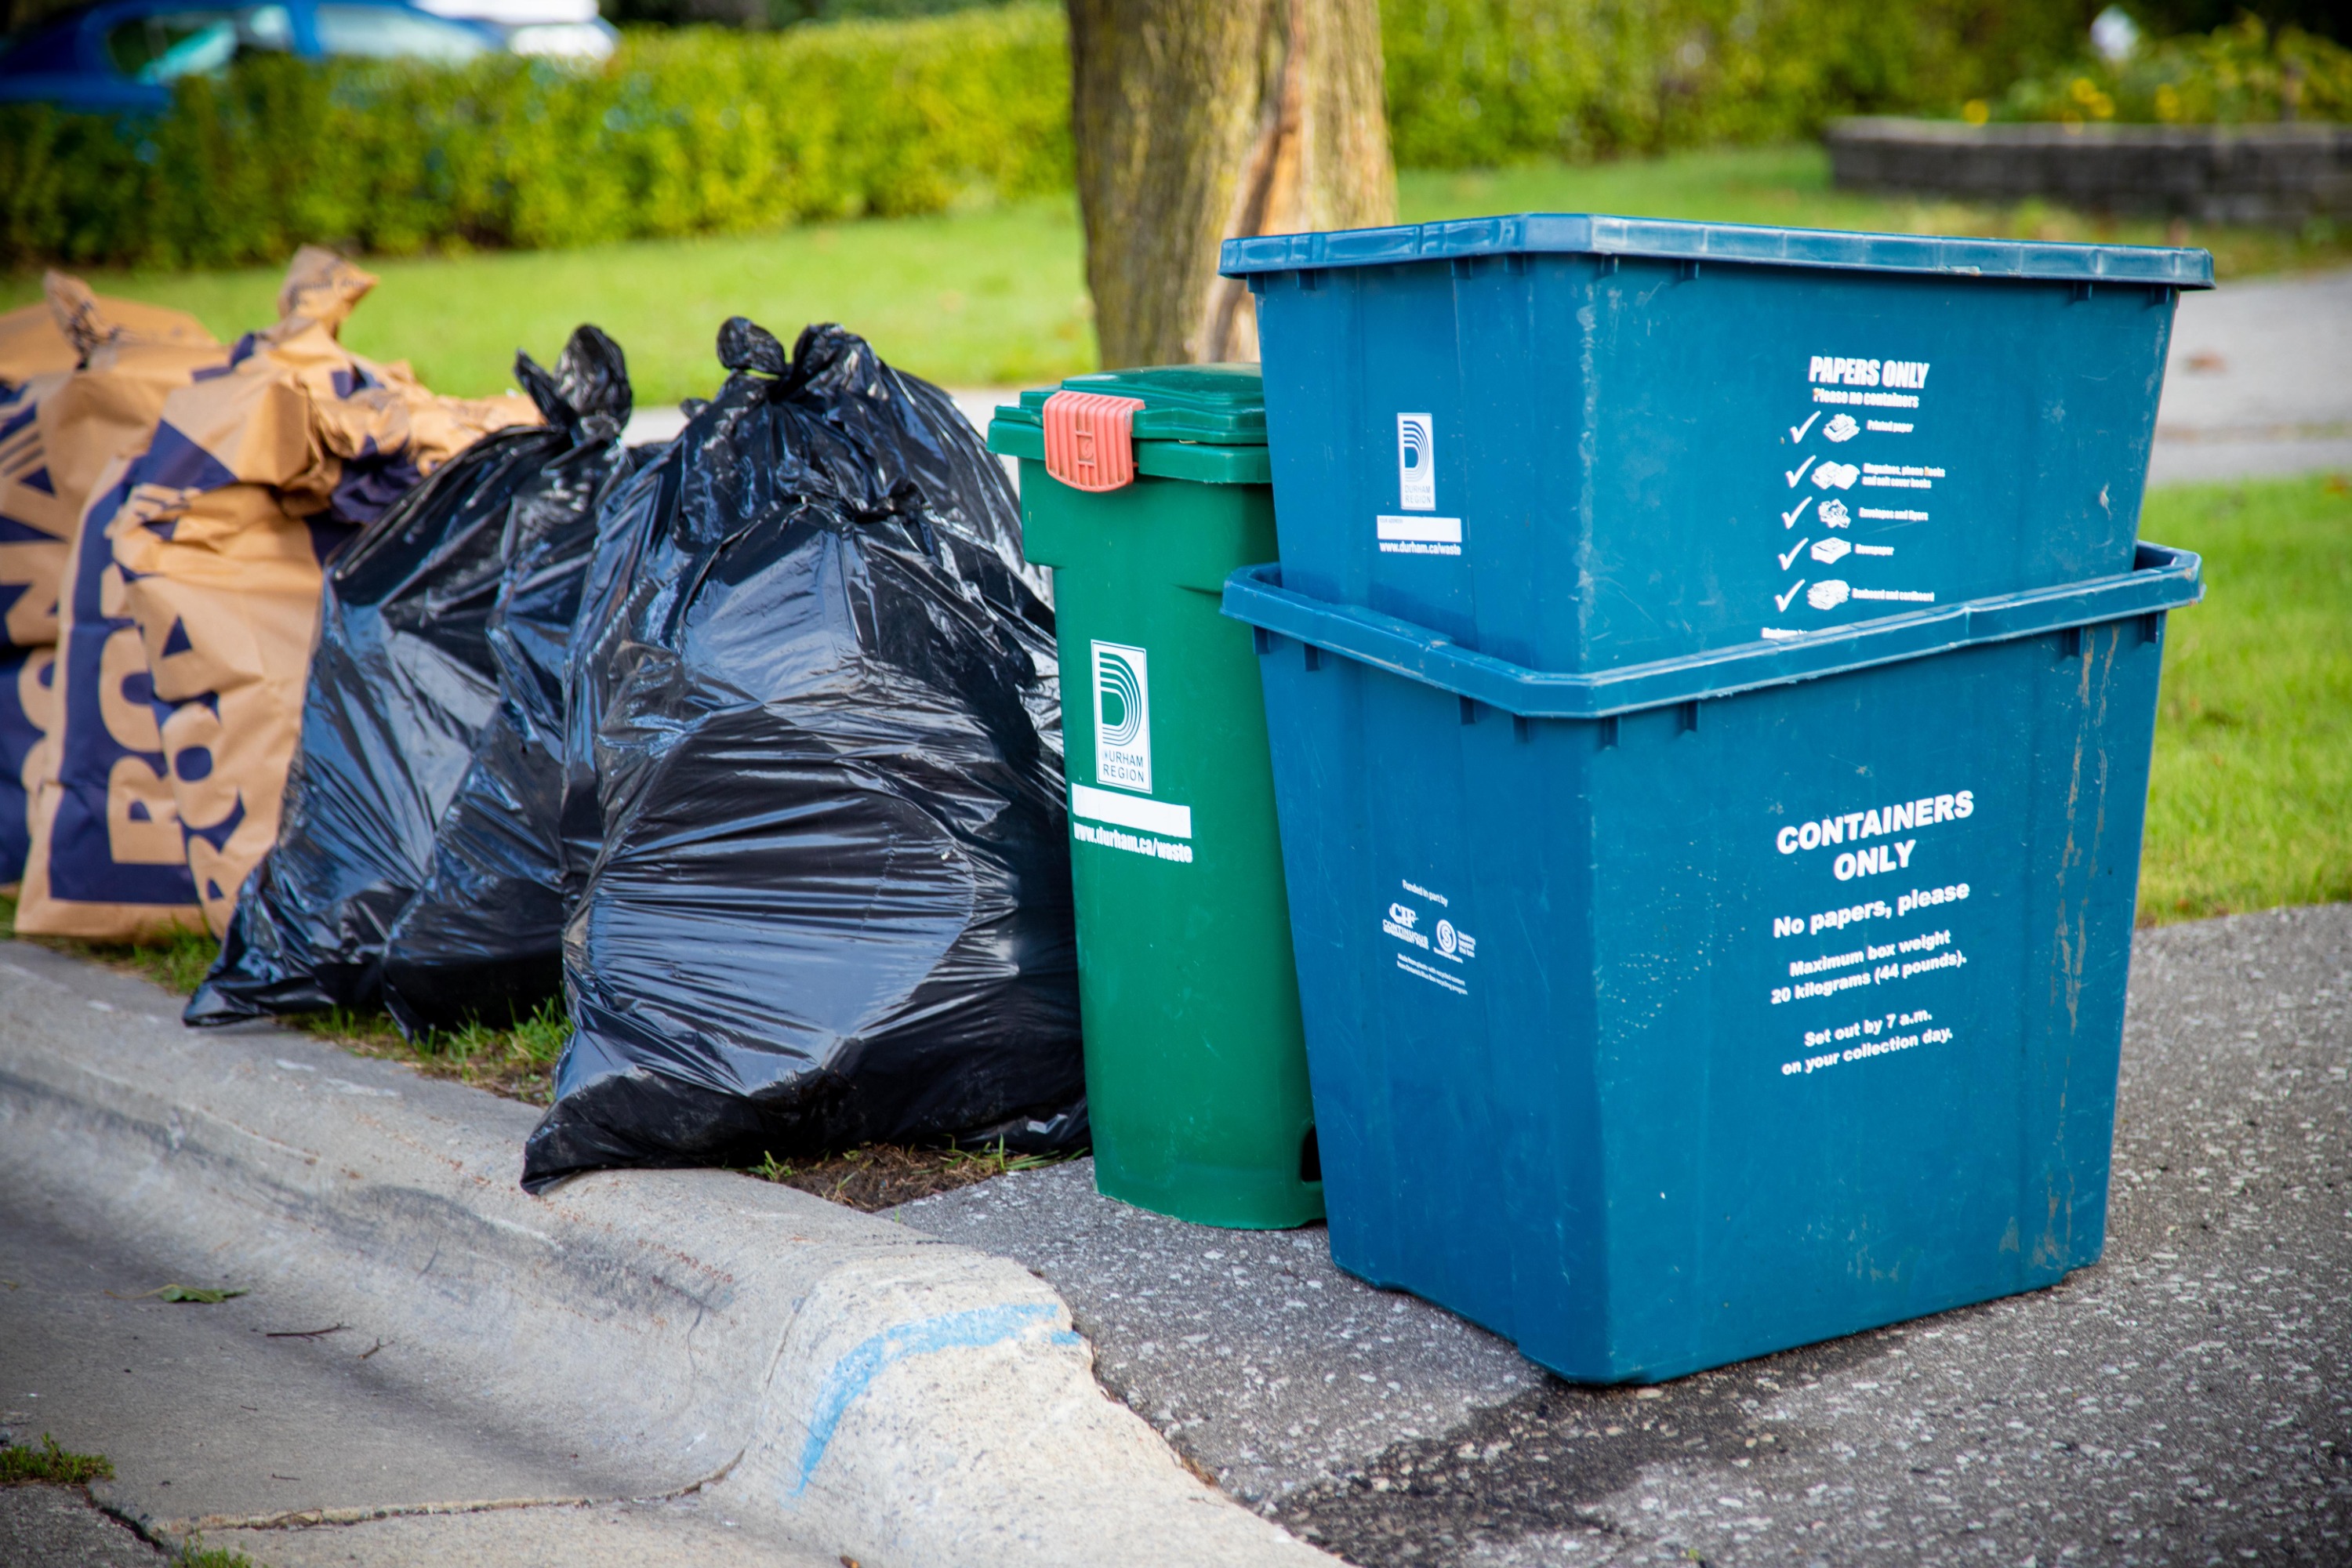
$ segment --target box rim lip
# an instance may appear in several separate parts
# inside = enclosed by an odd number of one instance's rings
[[[1219,273],[1232,279],[1289,271],[1319,271],[1488,257],[1577,255],[1969,279],[2130,284],[2198,289],[2214,287],[2211,253],[2201,248],[1995,239],[1799,228],[1589,214],[1525,213],[1428,223],[1226,239],[1221,248]]]
[[[1769,689],[2064,629],[2161,613],[2196,604],[2203,595],[2200,557],[2190,552],[2139,541],[2132,570],[2123,574],[1896,615],[1778,640],[1745,643],[1680,657],[1591,672],[1542,672],[1462,647],[1443,634],[1360,606],[1328,603],[1281,586],[1279,563],[1240,568],[1227,578],[1222,612],[1238,621],[1525,719],[1595,720]]]

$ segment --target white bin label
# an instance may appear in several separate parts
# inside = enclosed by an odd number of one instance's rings
[[[1476,952],[1475,939],[1459,929],[1451,918],[1449,899],[1408,879],[1398,882],[1398,893],[1382,910],[1380,924],[1382,933],[1399,944],[1393,954],[1396,971],[1458,995],[1468,994],[1468,968]]]
[[[1192,826],[1190,806],[1101,789],[1075,783],[1069,784],[1073,836],[1079,843],[1117,849],[1171,862],[1188,864],[1194,859],[1193,847],[1189,843]]]
[[[1410,511],[1431,511],[1436,509],[1433,416],[1426,413],[1399,413],[1397,417],[1400,510]]]
[[[1092,641],[1096,770],[1098,783],[1149,795],[1152,789],[1150,710],[1148,654],[1142,647]]]
[[[1780,1063],[1780,1075],[1792,1078],[1955,1041],[1956,1031],[1935,1009],[1954,1010],[1967,989],[1954,983],[1969,963],[1965,946],[1971,884],[1955,878],[1953,863],[1969,859],[1965,827],[1979,813],[1975,790],[1960,789],[1897,800],[1880,800],[1776,827],[1772,849],[1804,868],[1806,879],[1840,900],[1836,907],[1795,909],[1771,919],[1773,954],[1767,1005],[1792,1009],[1797,1053]]]
[[[1457,556],[1462,553],[1463,522],[1458,518],[1381,515],[1375,519],[1379,551],[1385,553],[1438,554]]]
[[[1930,494],[1948,476],[1945,467],[1922,461],[1878,460],[1910,457],[1933,364],[1927,361],[1817,354],[1807,356],[1806,384],[1813,407],[1795,423],[1780,426],[1779,485],[1763,485],[1783,533],[1775,537],[1763,526],[1779,573],[1769,594],[1774,623],[1759,628],[1765,640],[1788,640],[1829,628],[1818,616],[1845,617],[1849,605],[1924,605],[1938,603],[1938,591],[1917,581],[1918,544],[1930,536],[1909,527],[1930,522]],[[1870,537],[1868,543],[1846,536],[1859,521]],[[1887,490],[1923,493],[1895,496],[1874,493]]]

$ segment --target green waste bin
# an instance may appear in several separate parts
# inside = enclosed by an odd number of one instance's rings
[[[1230,573],[1277,552],[1259,374],[1254,366],[1177,366],[1075,377],[999,410],[989,429],[992,450],[1019,458],[1026,558],[1054,568],[1088,1100],[1099,1191],[1130,1204],[1197,1223],[1236,1227],[1289,1227],[1322,1218],[1324,1210],[1254,632],[1220,613]]]

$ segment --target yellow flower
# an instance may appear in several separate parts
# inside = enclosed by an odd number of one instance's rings
[[[1990,116],[1989,104],[1983,99],[1971,99],[1965,103],[1962,110],[1962,119],[1970,125],[1982,125],[1988,122]]]

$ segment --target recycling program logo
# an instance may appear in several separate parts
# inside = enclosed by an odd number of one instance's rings
[[[1093,641],[1096,777],[1102,784],[1150,795],[1152,787],[1150,712],[1147,651],[1140,647]]]
[[[1397,418],[1400,509],[1405,510],[1431,511],[1435,510],[1433,430],[1433,417],[1428,413],[1399,413]]]

